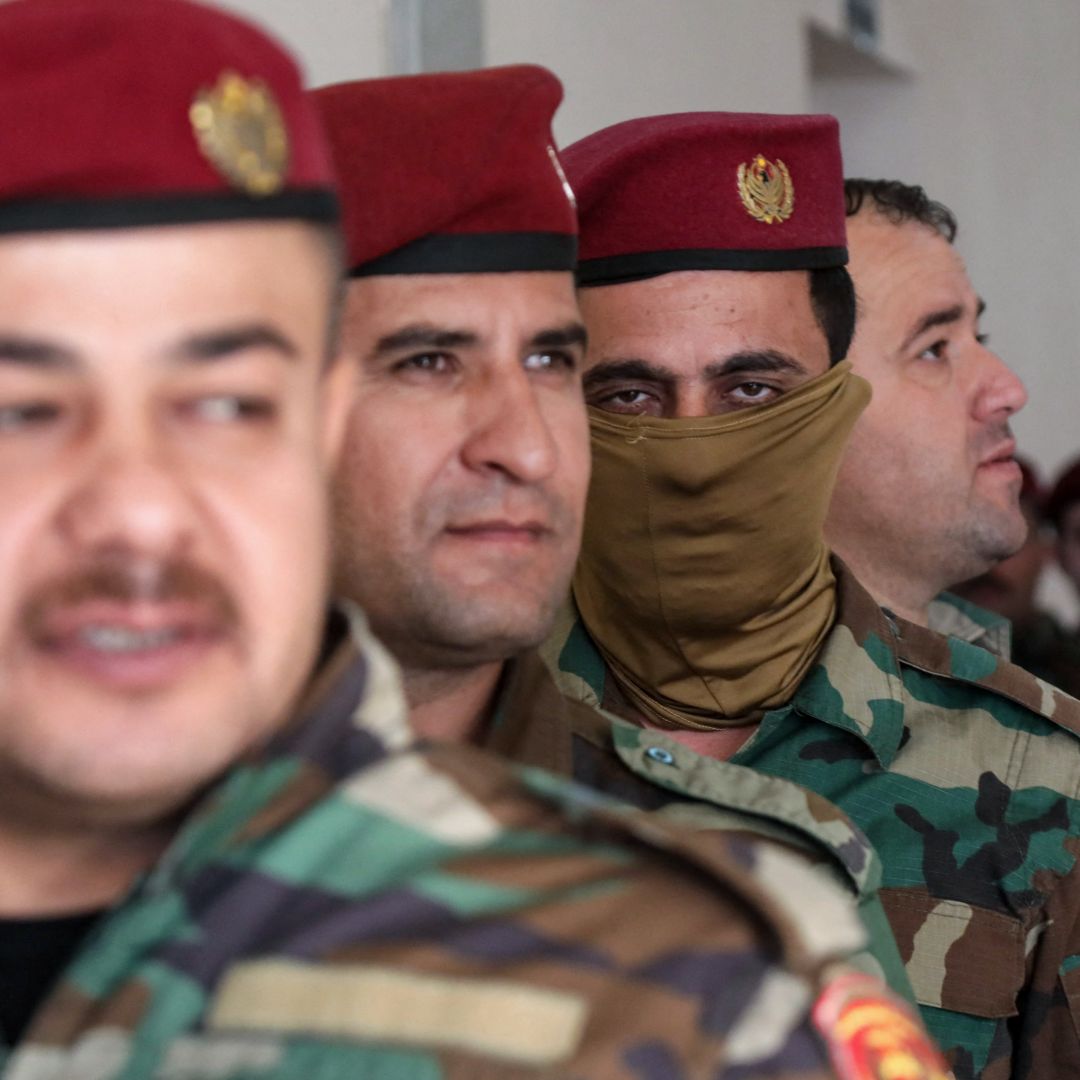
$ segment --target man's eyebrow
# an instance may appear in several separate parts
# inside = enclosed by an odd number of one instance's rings
[[[750,350],[733,354],[722,360],[711,363],[705,367],[704,374],[708,379],[748,373],[780,373],[796,375],[807,375],[808,371],[805,365],[793,356],[777,350],[766,349],[764,350]]]
[[[986,301],[981,297],[977,298],[976,313],[976,320],[980,319],[985,312],[987,307]]]
[[[428,324],[414,324],[403,327],[378,339],[373,351],[375,356],[418,348],[449,349],[476,345],[480,339],[475,333],[468,331],[447,329]]]
[[[571,322],[562,327],[547,329],[536,334],[529,343],[530,347],[537,348],[555,348],[573,346],[579,346],[584,349],[587,345],[587,332],[585,326],[578,322]]]
[[[901,347],[901,351],[907,348],[925,332],[936,327],[951,325],[960,321],[964,314],[964,307],[958,304],[950,307],[937,310],[924,315],[904,341]]]
[[[638,358],[603,360],[590,368],[583,376],[583,388],[587,392],[603,384],[618,380],[637,380],[669,385],[674,384],[677,380],[676,373],[669,368]]]
[[[290,360],[298,357],[299,349],[285,334],[268,324],[256,323],[247,325],[220,328],[190,335],[169,351],[171,357],[182,362],[211,362],[226,359],[239,353],[254,349],[269,349]]]
[[[0,334],[0,364],[8,364],[54,370],[70,370],[76,367],[78,362],[76,353],[72,350],[56,343],[43,340],[23,337],[12,334]]]

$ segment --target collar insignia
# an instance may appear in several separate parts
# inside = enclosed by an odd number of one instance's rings
[[[739,165],[737,172],[739,194],[744,206],[751,217],[766,224],[786,221],[793,214],[794,200],[794,190],[789,170],[779,158],[775,163],[758,154],[750,164],[744,163]]]
[[[200,89],[189,110],[189,118],[201,151],[222,176],[235,187],[253,196],[266,196],[278,192],[283,186],[288,167],[289,147],[287,131],[279,108],[270,89],[262,81],[246,79],[234,72],[224,72],[214,89]]]

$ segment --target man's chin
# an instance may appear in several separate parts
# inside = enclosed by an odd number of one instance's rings
[[[375,627],[376,633],[406,667],[425,667],[433,669],[461,669],[506,661],[537,647],[548,637],[553,623],[554,612],[540,614],[534,610],[528,617],[512,617],[505,613],[500,617],[490,612],[462,612],[460,618],[429,621],[405,631],[400,627]]]

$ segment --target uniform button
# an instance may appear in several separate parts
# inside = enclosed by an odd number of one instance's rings
[[[675,761],[674,756],[671,752],[663,748],[654,746],[648,748],[645,752],[647,757],[654,761],[664,765],[673,765]]]

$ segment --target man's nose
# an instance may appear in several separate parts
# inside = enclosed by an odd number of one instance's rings
[[[998,419],[1006,419],[1023,408],[1029,398],[1022,381],[998,355],[987,348],[980,346],[980,359],[979,378],[973,405],[974,419],[983,422]]]
[[[538,391],[523,368],[515,364],[516,370],[489,375],[475,390],[469,413],[469,432],[461,455],[469,468],[496,470],[522,483],[539,483],[551,476],[557,465],[558,449],[538,398]]]
[[[187,548],[192,535],[192,503],[181,476],[149,434],[114,439],[90,454],[83,472],[61,507],[60,522],[62,531],[73,544],[82,550],[117,547],[159,557],[175,556]]]

